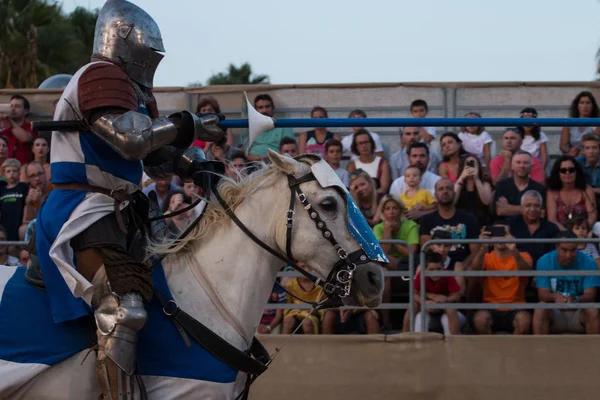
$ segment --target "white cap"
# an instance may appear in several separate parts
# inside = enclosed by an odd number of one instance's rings
[[[592,233],[597,236],[600,237],[600,222],[596,222],[593,226],[592,229]]]

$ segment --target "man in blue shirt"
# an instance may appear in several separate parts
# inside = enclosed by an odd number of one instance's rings
[[[600,284],[600,276],[539,276],[535,279],[538,290],[538,297],[541,302],[562,304],[567,303],[580,303],[594,302],[596,298],[597,288]],[[599,309],[535,309],[533,323],[533,334],[561,333],[566,332],[596,334],[600,333]],[[596,264],[591,257],[577,250],[577,243],[559,243],[554,251],[548,253],[539,259],[537,266],[537,271],[563,271],[567,270],[580,271],[598,271]],[[566,231],[560,231],[556,238],[576,238],[572,232]]]

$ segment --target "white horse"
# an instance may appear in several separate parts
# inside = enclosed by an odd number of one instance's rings
[[[248,349],[282,263],[251,240],[230,219],[219,204],[209,203],[201,221],[188,237],[171,250],[165,245],[157,245],[151,250],[169,252],[158,275],[153,274],[157,288],[162,284],[156,277],[164,272],[164,282],[178,306],[237,348],[244,351]],[[98,399],[100,392],[96,382],[95,367],[95,354],[88,338],[94,335],[93,326],[81,323],[53,324],[45,293],[23,281],[24,268],[0,267],[0,399]],[[233,399],[242,391],[246,375],[232,370],[197,346],[188,348],[172,323],[153,301],[148,307],[148,322],[141,333],[138,348],[141,375],[150,399]],[[219,185],[219,193],[247,228],[262,241],[284,255],[286,244],[286,216],[292,192],[289,187],[288,174],[298,178],[310,172],[315,160],[309,157],[294,159],[269,151],[272,165],[254,173],[238,183],[224,177]],[[296,197],[296,213],[293,221],[291,251],[296,260],[307,264],[318,277],[326,279],[335,263],[340,260],[338,252],[318,229]],[[342,248],[349,253],[360,250],[359,241],[355,240],[348,225],[346,194],[313,180],[301,184],[300,188]],[[379,262],[370,261],[357,266],[353,277],[351,295],[343,299],[345,304],[375,306],[380,305],[383,288],[383,274]],[[330,181],[336,181],[337,176],[329,176]]]

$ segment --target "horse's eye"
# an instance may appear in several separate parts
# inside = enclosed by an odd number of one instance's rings
[[[338,207],[336,199],[332,197],[326,197],[320,204],[320,206],[324,211],[329,212],[336,212]]]

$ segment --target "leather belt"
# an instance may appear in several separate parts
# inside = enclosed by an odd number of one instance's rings
[[[122,232],[127,234],[127,230],[120,210],[120,204],[126,201],[132,201],[133,196],[120,189],[121,190],[108,189],[92,185],[80,183],[53,183],[55,189],[70,190],[77,190],[104,194],[112,198],[115,200],[114,209],[118,225]]]

